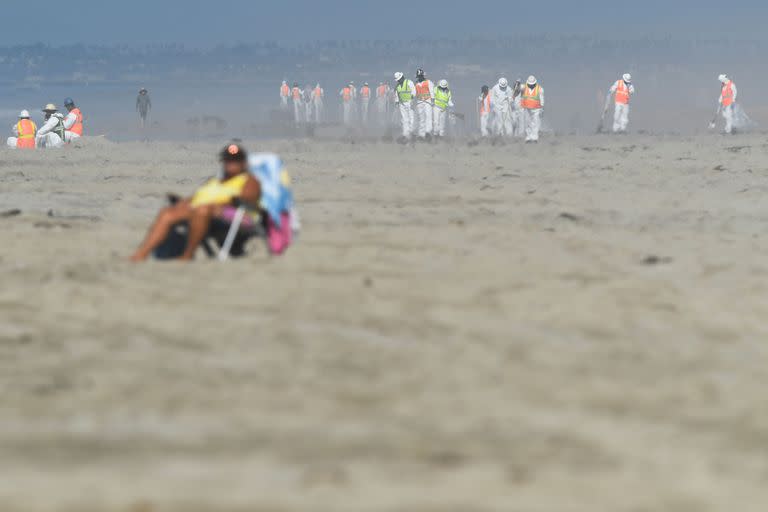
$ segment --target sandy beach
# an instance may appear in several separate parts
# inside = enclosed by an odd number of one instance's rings
[[[304,228],[298,244],[282,259],[270,259],[262,247],[240,262],[131,265],[127,261],[168,192],[188,194],[217,171],[216,152],[224,142],[119,144],[96,138],[60,151],[22,153],[0,148],[0,212],[20,211],[0,218],[4,242],[0,257],[0,509],[4,512],[492,512],[656,512],[764,511],[768,502],[768,400],[762,390],[768,379],[768,213],[768,141],[759,134],[727,138],[719,136],[549,137],[537,145],[444,144],[408,146],[372,141],[295,140],[245,143],[249,149],[280,152],[292,174]]]

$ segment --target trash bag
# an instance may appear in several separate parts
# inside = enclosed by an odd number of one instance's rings
[[[734,117],[733,124],[734,128],[740,132],[747,132],[753,130],[757,128],[757,123],[752,120],[751,119],[739,103],[734,104],[733,113]]]

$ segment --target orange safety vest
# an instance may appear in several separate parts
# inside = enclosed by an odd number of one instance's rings
[[[522,96],[522,107],[531,110],[538,109],[542,108],[541,99],[541,87],[538,83],[532,90],[526,85],[523,87],[524,89]]]
[[[370,98],[370,88],[365,86],[361,89],[361,94],[362,98],[366,99]]]
[[[729,82],[723,85],[721,94],[722,100],[722,106],[725,107],[731,106],[734,102],[733,81],[729,81]]]
[[[342,90],[342,94],[344,102],[348,102],[351,100],[352,96],[352,91],[350,87],[346,87]]]
[[[301,91],[298,87],[294,87],[292,91],[294,101],[295,100],[300,100],[301,98]]]
[[[34,122],[28,119],[21,119],[18,123],[17,128],[18,132],[17,145],[17,149],[35,149],[36,145],[35,136],[36,136],[37,128]]]
[[[616,81],[615,102],[617,104],[621,104],[628,105],[630,102],[630,92],[629,88],[623,79]]]
[[[431,99],[431,95],[429,85],[430,82],[427,79],[415,85],[416,91],[416,95],[417,99],[423,101]]]
[[[76,115],[76,121],[70,129],[71,132],[75,133],[80,136],[84,135],[83,134],[83,116],[79,108],[75,108],[69,112]]]
[[[482,114],[486,114],[490,113],[491,102],[490,93],[485,96],[486,97],[481,99],[480,108],[480,113]]]
[[[320,99],[322,96],[322,90],[320,87],[316,87],[314,91],[314,96],[316,99]]]
[[[288,85],[286,84],[285,84],[281,86],[281,90],[280,91],[282,97],[288,97],[290,94],[290,89]]]
[[[387,90],[386,85],[380,85],[377,89],[377,97],[381,98],[386,96]]]

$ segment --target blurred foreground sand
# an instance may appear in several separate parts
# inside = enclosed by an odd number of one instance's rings
[[[768,143],[762,135],[738,137],[560,137],[535,146],[397,146],[392,144],[282,141],[259,148],[281,152],[293,174],[304,223],[300,244],[283,259],[269,260],[262,250],[242,262],[129,265],[126,261],[168,191],[188,193],[217,169],[215,144],[118,144],[91,139],[86,147],[30,155],[0,149],[0,211],[20,207],[22,215],[0,219],[4,242],[0,257],[0,511],[155,512],[239,511],[420,512],[529,511],[764,511],[768,502],[768,322],[768,209]]]

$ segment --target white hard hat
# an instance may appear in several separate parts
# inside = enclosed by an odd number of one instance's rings
[[[442,88],[448,88],[449,84],[447,80],[443,79],[439,82],[439,87]]]
[[[508,86],[508,80],[505,78],[500,78],[498,85],[503,88]]]
[[[527,82],[528,85],[535,85],[537,84],[537,80],[535,76],[532,75],[528,77]]]
[[[58,111],[58,109],[54,104],[50,103],[44,107],[43,112],[54,112]]]
[[[623,80],[628,83],[631,83],[632,79],[632,78],[631,74],[627,73],[623,75]]]
[[[721,74],[720,76],[719,74],[718,80],[722,83],[726,83],[728,80],[728,78],[726,74]]]
[[[30,114],[29,111],[26,110],[22,110],[19,115],[19,118],[22,119],[28,119],[30,118]]]
[[[394,74],[394,78],[396,81],[400,81],[404,76],[405,75],[401,72],[397,72]]]

